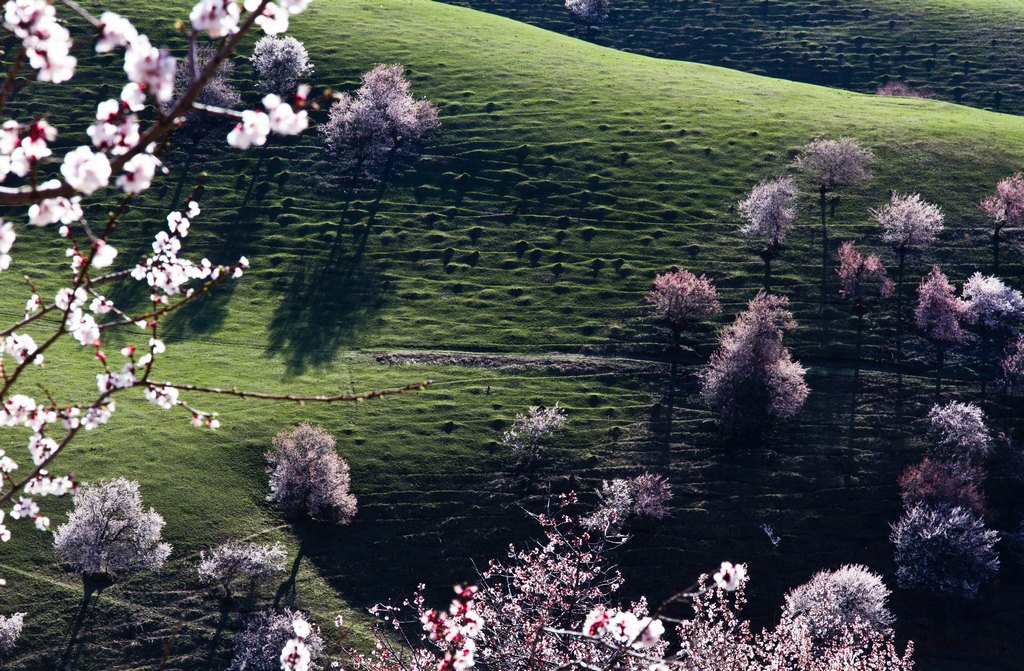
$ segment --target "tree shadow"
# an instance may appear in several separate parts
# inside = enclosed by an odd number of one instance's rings
[[[353,210],[351,194],[344,204],[331,242],[326,245],[319,241],[304,241],[305,249],[301,250],[282,274],[281,300],[270,324],[268,354],[283,353],[289,375],[302,373],[307,367],[321,365],[332,360],[336,351],[341,345],[352,342],[370,316],[381,306],[383,293],[390,288],[390,280],[381,279],[373,265],[365,262],[366,249],[380,210],[382,198],[386,187],[382,183],[365,212],[365,221],[361,222],[363,212]],[[351,242],[347,242],[346,227],[351,231]]]
[[[63,654],[58,668],[62,671],[71,671],[76,656],[76,645],[90,605],[93,601],[93,595],[101,591],[103,587],[83,578],[83,595],[69,638],[68,643]],[[80,645],[77,650],[80,654]]]
[[[297,592],[296,587],[296,583],[301,561],[305,554],[306,543],[302,542],[300,537],[299,549],[294,560],[288,577],[281,584],[275,594],[274,603],[274,609],[280,608],[282,600],[287,600],[288,605],[293,605]]]
[[[230,601],[226,598],[218,599],[220,615],[215,631],[210,643],[206,666],[209,671],[220,667],[217,663],[217,652],[220,646],[230,613]]]

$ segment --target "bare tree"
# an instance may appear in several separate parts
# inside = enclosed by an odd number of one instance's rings
[[[350,476],[348,463],[335,452],[336,442],[333,436],[321,427],[303,423],[293,429],[281,431],[273,440],[273,450],[267,453],[270,490],[268,500],[277,504],[288,514],[307,514],[314,520],[337,524],[348,524],[357,511],[357,500],[350,490]]]
[[[218,585],[223,589],[225,601],[230,601],[236,589],[242,581],[248,581],[255,584],[283,571],[286,553],[281,544],[268,545],[230,540],[212,549],[201,553],[199,562],[196,568],[200,582],[209,585]]]
[[[80,574],[88,586],[89,581],[113,580],[144,570],[160,569],[171,552],[171,545],[161,541],[161,531],[165,523],[163,517],[154,510],[144,511],[138,483],[124,478],[117,479],[84,485],[74,495],[74,505],[67,522],[58,527],[54,536],[54,547],[58,559],[76,573]]]
[[[794,326],[794,322],[785,297],[760,292],[748,305],[748,309],[738,315],[733,325],[724,330],[719,337],[720,347],[712,356],[707,368],[702,374],[702,391],[706,404],[719,414],[723,428],[731,433],[764,426],[774,421],[787,419],[795,415],[803,405],[808,394],[808,388],[804,380],[805,369],[793,359],[783,344],[783,328]]]

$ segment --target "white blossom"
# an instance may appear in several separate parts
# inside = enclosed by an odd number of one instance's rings
[[[227,139],[229,145],[241,149],[247,149],[253,146],[261,146],[265,143],[270,130],[270,120],[267,114],[258,110],[247,110],[242,112],[242,118],[228,134]]]
[[[79,146],[65,156],[61,169],[67,183],[74,189],[87,195],[106,185],[109,181],[111,170],[109,159],[103,153],[94,153],[89,147]]]
[[[189,17],[194,30],[207,32],[210,38],[217,39],[237,32],[240,14],[238,4],[233,0],[199,0],[193,8]]]

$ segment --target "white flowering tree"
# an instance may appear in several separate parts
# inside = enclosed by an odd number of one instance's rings
[[[762,241],[764,245],[761,255],[765,264],[765,291],[770,290],[770,279],[771,263],[797,216],[796,201],[799,194],[795,180],[790,176],[759,182],[737,206],[739,214],[745,223],[740,229],[741,235]]]
[[[248,619],[243,630],[232,639],[233,656],[227,671],[305,671],[323,668],[319,661],[323,648],[323,641],[317,629],[310,624],[303,612],[286,609],[279,611],[268,609],[257,613]]]
[[[82,577],[87,586],[97,581],[113,580],[144,570],[159,570],[171,553],[171,545],[162,541],[161,532],[165,523],[163,517],[153,509],[144,510],[138,483],[121,478],[94,484],[84,484],[74,495],[74,507],[65,523],[58,527],[54,535],[54,550],[60,562]],[[24,499],[15,507],[36,506]],[[39,515],[37,510],[27,510],[23,513]]]
[[[221,587],[225,601],[230,601],[242,582],[256,584],[284,571],[285,565],[286,553],[282,545],[278,543],[271,545],[229,540],[210,550],[202,552],[196,570],[201,583]]]
[[[503,433],[502,443],[511,449],[514,455],[524,464],[530,465],[538,459],[547,441],[555,434],[562,430],[568,422],[567,412],[556,402],[554,406],[546,408],[537,406],[530,407],[526,413],[517,414],[510,429]]]
[[[277,37],[267,35],[257,41],[250,59],[257,77],[259,90],[265,94],[272,93],[281,96],[295,95],[302,82],[313,76],[314,66],[310,61],[308,53],[303,43],[291,36]]]

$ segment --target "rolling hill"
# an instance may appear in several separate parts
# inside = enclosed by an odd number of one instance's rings
[[[993,262],[977,201],[1017,166],[1024,147],[1024,119],[941,102],[873,97],[711,67],[624,53],[491,15],[425,0],[318,0],[292,27],[309,48],[321,84],[349,88],[376,62],[405,64],[415,91],[439,105],[443,129],[414,168],[388,184],[380,201],[317,189],[316,133],[241,155],[224,148],[180,157],[175,172],[137,201],[121,252],[143,247],[202,169],[211,175],[191,248],[216,260],[247,254],[254,272],[169,323],[170,356],[161,376],[269,390],[365,390],[429,378],[435,383],[424,393],[347,407],[286,406],[204,398],[222,412],[223,431],[206,434],[144,402],[125,402],[107,431],[95,432],[64,463],[88,481],[123,474],[140,480],[145,500],[166,516],[175,559],[166,572],[112,587],[87,606],[73,661],[81,669],[128,669],[153,663],[181,623],[172,652],[173,668],[218,668],[239,618],[222,616],[187,571],[200,550],[233,534],[281,540],[302,554],[296,590],[282,597],[329,623],[335,611],[406,595],[422,578],[441,588],[471,575],[470,559],[494,555],[531,532],[516,502],[537,503],[550,486],[588,492],[604,478],[650,469],[669,474],[676,491],[671,520],[641,527],[619,560],[633,590],[663,597],[724,558],[749,561],[754,578],[751,610],[762,622],[773,618],[783,592],[822,567],[862,561],[893,579],[887,525],[900,511],[894,478],[923,452],[922,419],[935,398],[976,396],[986,365],[969,350],[951,359],[942,394],[934,392],[931,351],[909,333],[905,366],[892,364],[896,316],[891,304],[869,315],[863,330],[835,297],[834,248],[845,238],[883,250],[865,210],[886,200],[890,189],[919,190],[948,212],[942,242],[909,265],[910,284],[939,262],[956,282]],[[795,151],[817,135],[855,137],[878,154],[875,180],[838,203],[823,269],[814,197],[805,198],[798,226],[775,265],[773,287],[791,298],[799,324],[786,341],[810,370],[811,399],[792,430],[775,436],[770,449],[732,445],[722,439],[697,398],[693,373],[714,347],[714,328],[694,333],[676,377],[665,362],[665,341],[639,303],[655,274],[677,264],[713,276],[723,295],[725,325],[762,284],[758,250],[739,239],[733,203],[758,179],[786,172]],[[276,431],[306,418],[336,433],[362,506],[354,524],[335,530],[284,522],[266,503],[262,455]],[[1009,668],[1019,656],[1020,588],[1009,570],[985,606],[942,607],[900,594],[894,599],[902,633],[916,639],[930,669]],[[0,594],[0,610],[29,610],[25,639],[11,668],[46,668],[61,656],[79,612],[76,581],[54,565],[45,539],[22,528],[0,556],[0,568],[14,587]],[[569,409],[571,431],[541,469],[536,487],[523,486],[495,441],[518,411],[557,400]],[[72,105],[108,96],[119,68],[111,57],[83,55],[74,99],[59,87],[16,101],[12,115],[53,108],[65,143],[80,142],[89,110]],[[52,230],[21,233],[15,267],[0,277],[7,318],[21,311],[21,275],[28,271],[43,288],[55,287],[64,262]],[[124,14],[180,50],[148,0],[123,4]],[[1021,428],[1013,400],[989,393],[983,402],[1000,432]],[[1007,511],[1020,486],[1001,476],[989,488],[994,510]],[[1021,257],[1007,248],[1000,271],[1019,281]],[[248,65],[240,58],[235,77],[253,103]],[[783,541],[774,549],[759,527],[771,523]],[[87,355],[74,370],[88,383],[94,371]],[[1005,511],[991,521],[1004,530],[1018,521]]]
[[[575,23],[560,0],[445,0],[457,4],[491,12],[623,50],[664,58],[695,61],[787,79],[871,93],[890,80],[904,81],[916,88],[931,89],[939,98],[985,108],[1021,113],[1024,109],[1020,74],[1022,63],[1017,35],[1024,24],[1024,4],[986,0],[832,0],[823,3],[812,0],[613,0],[609,21],[591,30]]]

